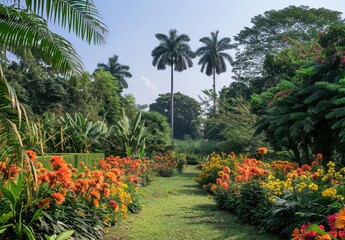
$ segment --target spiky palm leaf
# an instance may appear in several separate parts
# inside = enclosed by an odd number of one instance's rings
[[[88,43],[103,44],[107,35],[107,29],[100,21],[100,16],[92,1],[88,0],[68,0],[64,1],[42,0],[37,1],[27,0],[25,1],[14,1],[14,5],[8,6],[9,1],[1,1],[6,4],[0,4],[0,50],[12,52],[19,56],[25,51],[29,49],[34,49],[38,51],[44,61],[63,73],[72,74],[81,74],[83,66],[79,57],[72,45],[67,40],[60,36],[51,32],[48,27],[47,21],[52,21],[62,27],[75,34],[82,39],[87,41]],[[26,7],[22,6],[24,2]]]

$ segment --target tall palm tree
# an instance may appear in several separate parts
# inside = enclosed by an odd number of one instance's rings
[[[123,65],[122,66],[119,62],[118,64],[118,57],[119,56],[115,55],[114,56],[108,59],[108,63],[107,64],[101,63],[97,64],[98,69],[97,70],[102,68],[103,69],[106,71],[108,71],[112,74],[111,75],[115,77],[119,84],[120,89],[128,88],[128,84],[125,78],[130,78],[133,76],[132,75],[129,71],[129,66]]]
[[[153,49],[151,55],[153,58],[152,64],[157,67],[158,70],[165,70],[167,65],[171,67],[171,131],[172,129],[171,137],[173,141],[174,125],[174,103],[173,80],[173,74],[174,70],[180,72],[194,65],[191,59],[195,57],[194,53],[191,49],[188,43],[190,40],[189,36],[185,34],[178,35],[176,29],[170,29],[168,36],[164,34],[160,33],[156,34],[156,38],[161,42],[157,47]]]
[[[220,75],[219,74],[227,71],[226,63],[227,60],[231,65],[233,61],[231,55],[224,51],[234,48],[234,46],[230,44],[231,39],[226,37],[219,40],[218,35],[219,31],[214,32],[211,32],[211,37],[204,37],[199,40],[205,45],[196,50],[196,55],[201,57],[198,63],[201,66],[201,72],[205,72],[207,76],[213,76],[213,87],[214,109],[216,104],[216,95],[215,74]]]

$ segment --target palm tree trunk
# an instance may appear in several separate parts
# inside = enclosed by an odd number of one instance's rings
[[[216,111],[216,93],[215,78],[215,68],[213,71],[213,93],[214,107],[214,111]]]
[[[174,134],[174,99],[173,82],[173,63],[171,66],[171,140],[173,144]]]

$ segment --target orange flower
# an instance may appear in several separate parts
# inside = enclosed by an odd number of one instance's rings
[[[216,184],[219,185],[222,183],[222,179],[221,178],[217,178],[216,180]]]
[[[226,191],[229,189],[229,184],[227,182],[223,182],[221,185],[222,189]]]
[[[60,205],[65,201],[65,197],[63,196],[64,195],[58,192],[56,192],[52,194],[52,196],[55,202]]]
[[[229,175],[225,173],[224,173],[221,178],[223,179],[221,180],[228,182],[230,179]]]
[[[79,166],[83,166],[82,167],[85,165],[84,162],[79,162]]]
[[[26,150],[26,152],[29,157],[31,161],[36,162],[37,158],[36,156],[36,152],[35,152],[31,150]]]
[[[66,163],[61,156],[51,156],[50,162],[52,167],[53,167],[54,170],[57,170],[61,168],[62,167],[68,166],[67,165]]]
[[[223,172],[227,174],[230,174],[230,168],[227,166],[226,166],[223,168]]]
[[[217,185],[213,184],[210,189],[212,192],[216,192],[217,188]]]
[[[263,155],[268,153],[266,152],[268,152],[266,148],[262,147],[261,146],[258,150],[258,154]]]
[[[92,190],[90,194],[94,199],[99,200],[100,200],[101,196],[100,197],[100,192],[98,190],[94,189],[95,190]]]
[[[95,199],[93,201],[96,208],[100,207],[99,206],[99,201]]]
[[[110,189],[108,188],[104,188],[103,191],[103,193],[105,197],[109,197],[110,193]]]
[[[50,205],[50,204],[53,200],[50,198],[46,198],[42,199],[39,203],[38,201],[37,205],[39,208],[44,207],[44,209],[49,209]]]
[[[336,229],[345,229],[345,208],[341,209],[343,210],[340,210],[335,222]]]

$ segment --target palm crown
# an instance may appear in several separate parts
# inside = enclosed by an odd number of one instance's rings
[[[207,76],[213,76],[214,83],[213,84],[214,95],[216,95],[215,80],[215,74],[219,74],[227,71],[227,67],[226,62],[228,61],[231,65],[233,61],[231,55],[224,51],[234,48],[234,46],[230,44],[231,39],[226,37],[227,38],[218,39],[218,35],[219,31],[215,32],[211,32],[211,37],[202,37],[199,41],[205,45],[196,50],[196,55],[200,57],[198,64],[201,65],[201,72],[205,72]]]
[[[192,58],[194,57],[194,54],[190,47],[188,43],[190,40],[189,36],[185,34],[178,35],[177,30],[173,29],[175,30],[170,30],[168,36],[164,34],[159,33],[155,35],[160,42],[159,46],[153,49],[152,54],[153,59],[152,64],[157,67],[158,70],[165,70],[167,65],[174,66],[174,70],[179,72],[193,66]]]
[[[119,56],[115,55],[114,56],[108,59],[108,63],[106,64],[103,63],[97,64],[98,69],[102,68],[103,69],[110,72],[112,76],[114,76],[118,82],[121,89],[126,88],[128,88],[128,84],[125,78],[130,78],[133,76],[132,75],[129,71],[129,66],[125,65],[120,65],[122,64],[118,63],[118,57]]]

